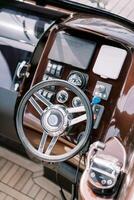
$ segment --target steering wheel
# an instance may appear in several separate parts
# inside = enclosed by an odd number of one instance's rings
[[[28,91],[22,99],[20,103],[17,111],[16,120],[17,131],[20,139],[26,150],[31,153],[34,157],[47,162],[60,162],[69,159],[77,154],[85,145],[89,139],[90,134],[92,126],[92,113],[91,106],[89,100],[82,90],[66,81],[55,79],[56,80],[44,81],[37,84]],[[34,145],[30,138],[26,132],[25,119],[26,111],[27,113],[31,112],[30,106],[32,109],[32,115],[37,119],[38,117],[39,124],[41,128],[42,132],[40,132],[40,140],[38,141],[38,145]],[[74,129],[78,137],[81,133],[82,126],[85,129],[82,131],[82,135],[75,145],[72,145],[70,150],[61,154],[56,155],[54,150],[57,144],[58,140],[62,139],[66,139],[70,133]],[[51,87],[55,87],[54,94],[56,95],[62,89],[66,90],[69,94],[69,98],[67,103],[58,103],[55,96],[53,100],[49,100],[43,95],[43,91],[48,91]],[[81,106],[77,107],[70,106],[71,99],[78,96],[81,101]]]

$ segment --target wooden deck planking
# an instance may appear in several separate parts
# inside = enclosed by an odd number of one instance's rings
[[[106,9],[110,11],[113,10],[117,5],[118,7],[118,4],[120,0],[109,0],[107,6],[106,4]]]
[[[132,0],[128,3],[130,4],[127,4],[125,8],[121,10],[120,14],[127,18],[129,18],[130,14],[134,9],[134,0],[132,2]]]
[[[114,12],[116,14],[120,14],[122,10],[126,7],[131,0],[124,0],[126,1],[119,0],[115,7],[110,11]],[[106,6],[106,8],[107,8],[107,7]]]
[[[134,21],[134,8],[129,14],[129,16],[128,16],[131,21]]]
[[[56,200],[60,199],[59,192],[59,187],[41,175],[43,175],[43,166],[44,165],[35,163],[30,160],[20,156],[8,150],[1,147],[0,148],[0,200]],[[68,199],[70,199],[70,194],[66,192],[65,193]]]
[[[104,0],[107,1],[107,5],[105,7],[108,12],[111,12],[121,16],[130,20],[134,22],[134,0]],[[72,0],[72,1],[84,4],[95,7],[98,5],[95,3],[91,3],[94,1],[92,0],[92,2],[89,0]]]

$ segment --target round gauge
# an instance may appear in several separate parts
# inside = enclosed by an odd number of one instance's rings
[[[68,78],[68,82],[72,84],[81,88],[85,85],[86,79],[85,81],[85,76],[81,73],[77,71],[75,71],[71,73]]]
[[[65,90],[61,90],[57,93],[56,98],[59,103],[64,103],[68,100],[68,96],[69,96],[67,92]]]
[[[74,97],[72,101],[72,106],[74,107],[78,107],[83,105],[81,99],[78,97]]]

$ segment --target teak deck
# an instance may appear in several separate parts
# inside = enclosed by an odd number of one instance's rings
[[[105,7],[106,10],[114,13],[124,17],[125,18],[130,19],[128,20],[134,21],[134,1],[132,0],[104,0],[102,1],[107,2],[106,6]],[[98,5],[95,3],[90,3],[94,1],[93,0],[89,1],[91,0],[72,0],[72,1],[84,4],[88,4],[87,5],[96,7]],[[101,0],[99,1],[102,2]]]

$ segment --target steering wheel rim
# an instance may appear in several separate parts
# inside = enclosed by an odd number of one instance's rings
[[[88,98],[82,90],[81,90],[77,87],[71,84],[66,81],[61,80],[57,79],[52,79],[54,80],[44,81],[43,81],[35,85],[25,94],[20,103],[18,107],[16,118],[16,125],[18,134],[21,141],[26,150],[32,154],[35,157],[40,160],[48,162],[59,162],[67,160],[71,158],[77,154],[86,144],[89,139],[90,134],[92,126],[92,111],[90,103]],[[23,126],[23,117],[25,108],[28,101],[33,94],[41,89],[45,87],[52,86],[52,85],[59,86],[57,85],[63,86],[66,88],[68,87],[72,91],[79,97],[83,100],[84,101],[82,101],[85,108],[85,110],[87,117],[87,121],[85,130],[84,135],[81,139],[79,143],[72,149],[68,152],[64,154],[60,155],[47,155],[43,153],[40,153],[30,142],[27,138],[24,131]]]

